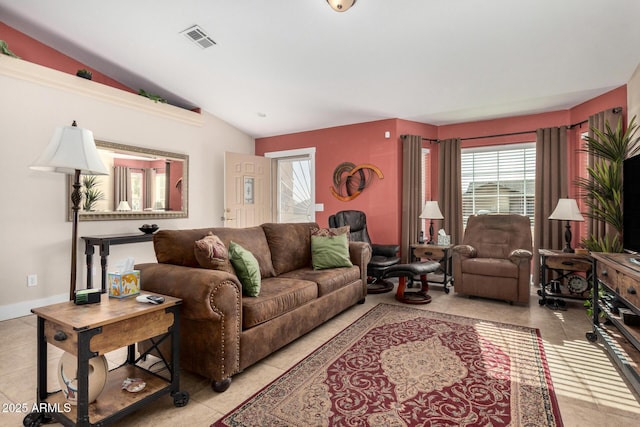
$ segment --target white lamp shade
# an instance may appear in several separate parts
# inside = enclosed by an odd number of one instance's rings
[[[419,217],[425,219],[442,219],[444,218],[441,212],[437,201],[427,201],[424,206],[423,210]]]
[[[333,10],[340,12],[343,12],[347,10],[353,6],[355,4],[356,0],[327,0],[327,2]]]
[[[116,210],[119,211],[131,211],[131,208],[127,201],[120,201],[118,205]]]
[[[553,212],[548,219],[557,220],[584,221],[584,218],[580,212],[577,203],[575,199],[562,199],[562,198],[558,200],[558,204]]]
[[[109,171],[105,166],[101,160],[94,141],[93,134],[90,130],[84,129],[74,126],[59,126],[56,129],[52,138],[42,154],[29,168],[35,170],[57,172],[62,173],[73,174],[76,170],[80,170],[82,174],[93,175],[108,175]]]

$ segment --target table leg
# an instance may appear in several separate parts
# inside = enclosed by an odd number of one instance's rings
[[[89,394],[88,396],[89,384],[88,380],[89,372],[89,360],[90,358],[89,341],[86,336],[88,334],[80,334],[78,337],[77,374],[77,426],[86,426],[90,425],[89,412]]]
[[[546,286],[547,276],[546,257],[542,255],[541,260],[540,272],[541,292],[541,296],[540,305],[542,305],[546,304]]]
[[[109,242],[102,242],[100,245],[101,270],[101,287],[102,293],[105,293],[107,289],[106,287],[107,283],[107,261],[109,254]]]
[[[93,245],[88,242],[85,242],[86,268],[87,266],[87,289],[92,289],[93,287],[92,279],[93,267],[93,257],[95,250]]]
[[[43,402],[47,397],[47,343],[44,331],[44,318],[38,316],[37,321],[37,365],[37,394],[38,402]]]

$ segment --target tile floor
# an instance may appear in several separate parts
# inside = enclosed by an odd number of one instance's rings
[[[612,426],[619,427],[640,425],[640,399],[625,383],[599,345],[589,343],[585,338],[585,332],[591,328],[580,301],[569,301],[567,311],[554,311],[538,305],[538,299],[534,288],[529,306],[513,306],[503,302],[483,299],[473,299],[444,293],[441,287],[433,285],[430,293],[433,298],[432,304],[415,306],[423,309],[528,326],[540,329],[565,426]],[[164,397],[120,421],[117,426],[208,426],[275,378],[380,302],[396,304],[393,293],[368,295],[365,304],[355,306],[235,377],[229,389],[221,395],[212,391],[207,380],[186,372],[181,375],[181,389],[188,391],[191,397],[189,404],[182,408],[175,408],[171,397]],[[24,414],[11,412],[12,404],[26,404],[30,407],[35,400],[36,334],[36,320],[33,316],[0,322],[0,337],[2,344],[0,351],[0,426],[21,426]],[[108,355],[110,365],[116,366],[124,361],[126,356],[122,350]],[[49,350],[49,363],[52,369],[56,366],[60,352]],[[49,390],[58,390],[57,380],[49,376]]]

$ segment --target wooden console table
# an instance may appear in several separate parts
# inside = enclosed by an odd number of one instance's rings
[[[70,301],[30,310],[37,315],[37,400],[39,407],[61,408],[59,412],[34,412],[25,417],[24,425],[37,425],[46,417],[52,417],[64,425],[93,426],[108,424],[121,418],[163,395],[171,393],[176,407],[185,406],[189,399],[188,392],[179,392],[179,309],[182,299],[162,295],[165,301],[158,305],[137,302],[135,298],[114,299],[103,293],[99,304],[77,305]],[[78,360],[77,377],[77,405],[64,406],[67,401],[62,391],[48,393],[47,388],[48,345],[53,345],[75,356]],[[128,350],[127,360],[124,364],[108,372],[105,387],[94,403],[88,403],[89,375],[89,360],[126,346]],[[160,351],[156,345],[170,337],[171,355],[161,355],[168,366],[169,379],[136,365],[152,350]],[[136,393],[131,393],[122,389],[122,383],[127,378],[141,378],[146,384],[144,389]],[[140,341],[160,336],[154,341],[155,347],[136,358],[135,344]]]
[[[592,253],[594,274],[592,308],[593,306],[593,331],[587,332],[586,337],[589,341],[594,342],[600,339],[609,355],[635,390],[640,394],[640,326],[634,323],[630,324],[626,323],[621,312],[623,307],[640,317],[640,261],[637,256],[621,253]],[[600,318],[601,312],[605,314],[607,322]],[[615,304],[610,303],[611,299],[615,300]]]
[[[85,249],[87,272],[87,288],[90,290],[93,286],[92,272],[93,266],[93,256],[95,251],[94,246],[99,246],[99,250],[101,262],[101,285],[102,293],[106,293],[107,271],[107,262],[110,251],[110,245],[114,245],[153,241],[153,234],[148,234],[142,233],[140,234],[119,234],[91,236],[83,236],[82,238],[85,242]]]

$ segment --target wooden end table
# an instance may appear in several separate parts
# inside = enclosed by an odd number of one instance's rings
[[[25,416],[25,425],[39,425],[38,419],[53,418],[65,425],[91,426],[111,423],[138,409],[147,403],[169,393],[173,396],[175,407],[185,406],[189,399],[188,393],[179,391],[179,309],[182,299],[146,292],[146,294],[163,296],[166,301],[157,305],[139,302],[133,297],[118,299],[102,294],[101,303],[77,305],[70,301],[30,310],[37,315],[37,407],[58,408],[67,408],[68,411],[40,413],[35,412]],[[77,371],[78,391],[77,405],[69,405],[62,391],[47,392],[47,342],[73,355],[78,359]],[[89,358],[102,355],[125,346],[129,348],[126,363],[108,372],[105,388],[94,403],[88,403]],[[137,365],[152,350],[159,352],[169,371],[169,378],[165,378]],[[125,378],[140,378],[147,384],[144,389],[135,394],[121,389]],[[136,358],[135,343],[153,338],[154,347]],[[167,338],[171,338],[171,355],[162,355],[157,346]]]
[[[410,245],[410,252],[411,262],[419,261],[421,259],[426,259],[440,263],[441,267],[438,273],[442,274],[442,280],[429,280],[429,282],[443,285],[445,294],[450,292],[449,287],[453,281],[452,270],[452,251],[453,245],[443,245],[414,243]]]
[[[551,297],[562,300],[567,299],[575,299],[586,300],[588,297],[588,292],[591,288],[592,257],[588,254],[581,254],[564,252],[560,250],[539,249],[540,261],[540,288],[537,292],[539,296],[539,305],[543,306],[547,303],[547,299]],[[556,272],[557,276],[553,282],[557,284],[555,290],[551,280],[548,276],[550,271]],[[579,272],[583,273],[585,277],[576,275]]]

